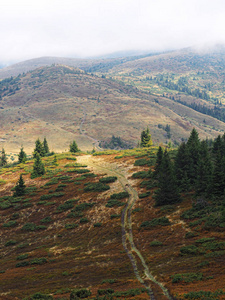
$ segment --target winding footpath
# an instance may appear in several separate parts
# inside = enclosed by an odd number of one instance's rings
[[[140,251],[136,247],[133,239],[132,224],[132,209],[135,203],[138,198],[138,194],[136,190],[131,186],[126,178],[118,169],[118,165],[115,163],[110,163],[106,162],[98,157],[94,157],[90,155],[82,156],[76,158],[78,163],[86,164],[94,169],[94,170],[106,173],[111,176],[117,176],[118,180],[125,191],[129,192],[129,198],[127,203],[122,213],[121,221],[122,231],[122,243],[125,250],[130,260],[133,267],[134,271],[136,277],[142,285],[144,285],[147,290],[151,300],[156,300],[151,285],[152,282],[159,286],[167,299],[171,300],[173,299],[169,294],[168,290],[161,283],[157,281],[151,273]],[[137,258],[139,258],[141,264],[137,265]]]

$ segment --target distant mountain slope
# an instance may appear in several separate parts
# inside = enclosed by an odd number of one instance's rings
[[[70,142],[75,138],[81,150],[92,149],[97,140],[105,140],[110,139],[112,135],[119,136],[126,141],[131,142],[135,146],[140,138],[140,134],[143,129],[149,126],[154,141],[158,143],[171,140],[181,142],[181,138],[189,136],[190,130],[195,126],[203,138],[211,138],[225,131],[225,123],[195,111],[190,108],[165,97],[158,97],[143,92],[132,86],[123,84],[116,81],[88,74],[81,70],[61,65],[42,67],[15,78],[5,80],[0,83],[0,149],[3,145],[8,152],[14,153],[19,151],[21,144],[29,153],[33,150],[34,142],[38,137],[42,138],[46,136],[53,151],[62,151],[68,148]],[[170,126],[170,132],[165,131],[166,125]]]

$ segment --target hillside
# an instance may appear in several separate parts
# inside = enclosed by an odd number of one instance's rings
[[[52,157],[43,158],[47,174],[34,179],[29,178],[33,165],[32,161],[9,168],[1,168],[0,205],[1,216],[0,225],[1,231],[0,245],[1,251],[0,264],[1,300],[23,299],[36,293],[51,294],[54,299],[69,299],[73,289],[87,288],[93,294],[87,299],[153,299],[157,300],[200,299],[225,299],[224,242],[223,227],[205,227],[209,216],[202,219],[200,215],[190,216],[189,210],[193,204],[192,191],[183,196],[181,203],[154,208],[154,197],[155,185],[147,176],[149,168],[155,168],[156,148],[147,149],[140,149],[117,152],[100,153],[94,156],[82,154],[78,156],[70,153],[57,154],[56,165]],[[21,197],[12,197],[14,187],[19,177],[22,173],[26,186],[26,194]],[[40,294],[35,299],[53,299],[51,298],[40,298]],[[195,293],[199,298],[192,298]]]
[[[75,139],[82,150],[92,150],[94,145],[100,140],[109,140],[113,135],[118,136],[135,146],[139,140],[141,131],[148,126],[152,134],[153,141],[157,143],[170,141],[180,142],[182,138],[186,138],[193,127],[197,129],[202,138],[212,138],[225,131],[225,123],[214,118],[197,112],[190,108],[165,97],[156,96],[145,92],[132,86],[113,80],[87,73],[79,69],[61,65],[55,65],[48,67],[42,67],[17,77],[6,79],[0,82],[1,97],[0,104],[0,148],[5,147],[7,154],[18,153],[22,144],[28,154],[32,152],[34,142],[38,137],[42,138],[47,137],[51,150],[61,152],[68,148],[71,141]],[[170,137],[165,130],[166,125],[170,126]]]

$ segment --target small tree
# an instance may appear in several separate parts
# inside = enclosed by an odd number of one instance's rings
[[[48,144],[46,138],[44,138],[43,145],[44,153],[45,155],[49,154],[50,151],[49,150]]]
[[[37,152],[36,154],[35,161],[33,166],[33,170],[31,174],[31,178],[35,178],[45,174],[45,171],[44,164],[42,163],[40,155]]]
[[[70,152],[74,153],[79,151],[78,147],[75,141],[75,139],[70,145]]]
[[[43,157],[45,156],[45,152],[44,147],[39,138],[38,138],[35,143],[35,147],[33,155],[34,159],[38,153],[41,157]]]
[[[6,154],[4,148],[2,148],[2,152],[0,160],[0,166],[5,166],[7,163],[7,159]]]
[[[162,161],[163,159],[163,150],[161,146],[159,146],[157,153],[157,157],[156,161],[155,170],[153,174],[154,178],[157,178],[158,174],[160,173]]]
[[[147,130],[142,131],[141,136],[141,142],[140,146],[143,147],[150,147],[152,144],[151,136],[149,130],[149,128],[145,129]]]
[[[15,197],[21,196],[25,194],[25,188],[26,188],[22,175],[20,175],[20,177],[17,183],[16,182],[15,191],[13,195]]]
[[[18,159],[19,163],[25,163],[26,159],[27,161],[27,156],[23,149],[23,147],[21,147],[20,154],[19,152]]]

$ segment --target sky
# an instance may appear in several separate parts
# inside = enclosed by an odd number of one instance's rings
[[[122,51],[162,51],[187,47],[191,46],[218,43],[225,43],[225,0],[18,0],[1,0],[0,13],[0,63],[6,64],[44,56],[75,57],[92,57]]]

